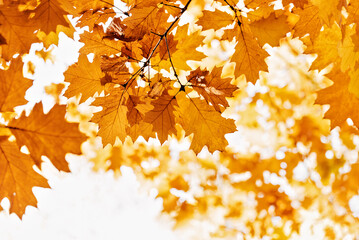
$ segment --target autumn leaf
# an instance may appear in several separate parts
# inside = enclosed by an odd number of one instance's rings
[[[201,26],[203,31],[210,29],[218,30],[219,29],[227,26],[233,23],[234,19],[231,15],[225,12],[220,11],[216,9],[213,13],[213,11],[206,11],[208,10],[203,11],[203,16],[195,23]]]
[[[96,98],[96,99],[92,104],[95,106],[102,106],[103,110],[95,114],[91,121],[99,124],[99,130],[98,135],[102,137],[102,141],[104,145],[109,144],[107,143],[114,144],[117,136],[122,141],[124,141],[126,136],[127,136],[126,129],[128,125],[127,114],[128,110],[126,106],[122,105],[125,100],[128,96],[123,88],[119,87],[112,90],[110,95],[103,97]]]
[[[326,76],[334,82],[333,86],[318,91],[318,95],[316,103],[321,104],[329,104],[330,106],[329,110],[325,113],[325,117],[331,120],[331,128],[334,128],[336,126],[340,126],[350,117],[358,128],[359,124],[359,115],[356,109],[359,103],[359,99],[348,91],[349,80],[350,81],[348,74],[342,72],[338,69],[334,69],[333,71]]]
[[[221,78],[222,68],[215,67],[211,72],[205,71],[198,69],[191,72],[187,78],[194,90],[195,90],[206,99],[206,101],[211,103],[215,109],[217,111],[221,112],[220,106],[227,107],[229,106],[226,97],[233,97],[233,92],[239,88],[231,84],[231,78]]]
[[[116,14],[114,10],[112,8],[108,8],[108,9],[101,10],[103,9],[93,10],[89,10],[83,13],[83,14],[79,19],[76,26],[79,27],[88,27],[90,32],[91,31],[92,31],[94,26],[98,25],[101,23],[106,23],[106,22],[110,17],[114,18]]]
[[[92,60],[94,61],[90,63],[86,55],[81,54],[78,61],[77,65],[70,66],[68,70],[64,73],[66,81],[70,83],[70,84],[65,94],[66,97],[70,97],[77,96],[81,95],[80,103],[85,101],[96,93],[101,93],[105,88],[104,86],[106,82],[105,78],[105,74],[101,71],[100,64],[100,60],[97,56]]]
[[[22,71],[23,63],[20,57],[12,60],[9,70],[0,70],[0,81],[1,85],[0,92],[0,112],[13,111],[13,108],[20,105],[26,104],[27,102],[24,97],[26,91],[32,84],[31,80],[23,77]]]
[[[123,45],[123,43],[119,41],[115,41],[109,38],[107,38],[102,26],[98,25],[95,25],[92,32],[90,33],[86,31],[81,35],[80,41],[84,43],[85,45],[80,49],[80,53],[85,54],[94,53],[100,55],[110,55],[115,54],[120,52]]]
[[[4,137],[0,136],[0,176],[1,182],[0,195],[0,199],[8,198],[10,202],[10,213],[16,213],[21,219],[27,206],[37,206],[37,201],[32,191],[32,187],[39,187],[48,188],[47,180],[33,169],[34,164],[30,156],[25,154],[20,151],[15,142],[11,142]]]
[[[228,143],[224,136],[225,134],[234,132],[236,128],[233,120],[224,118],[212,107],[207,104],[203,101],[197,98],[192,99],[187,97],[184,93],[179,93],[176,98],[178,103],[178,112],[177,117],[180,118],[180,122],[186,132],[187,135],[194,133],[191,148],[195,153],[199,153],[205,145],[207,146],[210,152],[217,150],[223,151]]]
[[[24,145],[29,149],[31,157],[37,166],[40,167],[42,162],[41,157],[43,155],[48,157],[56,168],[63,171],[69,171],[68,164],[65,159],[66,153],[81,154],[81,144],[86,140],[86,136],[78,130],[78,123],[69,123],[65,120],[66,106],[56,104],[47,114],[44,114],[42,104],[36,104],[31,113],[27,118],[23,113],[20,118],[12,120],[8,125],[8,127],[16,138],[16,141],[19,147]]]
[[[319,55],[312,64],[312,69],[322,69],[331,63],[336,62],[339,58],[338,47],[342,39],[342,35],[339,26],[334,23],[331,28],[325,27],[324,30],[320,32],[318,36],[314,41],[312,48],[306,50],[306,53],[315,53]]]
[[[308,0],[283,0],[282,2],[284,6],[289,5],[291,3],[293,3],[295,7],[299,8],[303,8],[307,3],[308,5]]]
[[[66,14],[70,14],[64,10],[61,6],[60,2],[57,1],[59,0],[43,0],[45,1],[41,1],[39,5],[34,9],[36,10],[31,11],[31,16],[32,16],[30,20],[32,25],[36,28],[39,29],[47,34],[51,32],[51,31],[56,32],[56,29],[58,25],[62,25],[66,27],[70,25],[69,24],[66,20]]]
[[[311,39],[315,39],[318,35],[320,31],[322,25],[322,21],[319,17],[319,11],[318,7],[310,4],[303,6],[303,9],[299,8],[294,9],[292,13],[299,15],[300,19],[299,20],[294,27],[295,32],[294,33],[294,37],[298,37],[296,36],[302,37],[308,33]]]
[[[235,52],[232,57],[231,60],[236,63],[235,70],[235,76],[238,77],[244,73],[248,82],[255,83],[259,76],[259,71],[267,71],[267,66],[264,60],[268,55],[266,51],[262,49],[258,42],[255,39],[248,25],[242,23],[241,26],[236,26],[237,36],[237,43],[235,48]]]
[[[177,231],[193,227],[194,222],[201,222],[194,238],[243,239],[281,239],[304,238],[315,238],[308,229],[314,228],[330,239],[346,239],[359,234],[359,224],[349,202],[358,193],[357,180],[358,170],[356,154],[359,120],[357,108],[359,96],[359,37],[359,6],[356,0],[243,0],[127,0],[118,5],[118,1],[89,0],[0,0],[0,177],[1,181],[0,198],[9,198],[11,206],[10,211],[22,216],[27,205],[37,206],[32,190],[33,186],[48,187],[46,181],[32,165],[41,167],[42,157],[47,157],[58,169],[69,171],[65,157],[67,153],[79,154],[82,146],[84,157],[93,162],[96,170],[113,170],[116,176],[120,175],[122,166],[130,167],[140,183],[157,190],[163,206],[162,214],[174,221]],[[62,33],[82,44],[78,61],[67,69],[64,82],[51,81],[42,89],[58,103],[45,115],[42,105],[37,103],[28,117],[24,113],[19,117],[14,108],[26,103],[24,96],[32,81],[23,77],[30,73],[37,86],[41,69],[31,58],[34,54],[57,63],[62,59],[51,58],[49,47],[58,43]],[[90,98],[95,98],[90,107],[69,101],[66,114],[62,93],[64,85],[68,86],[65,97],[81,96],[80,104]],[[84,145],[80,144],[87,139],[79,130],[79,124],[67,122],[64,117],[67,113],[68,119],[80,119],[82,130],[91,137]],[[26,62],[24,74],[21,58]],[[95,135],[103,138],[101,145]],[[156,142],[149,138],[157,138],[162,146]],[[29,51],[36,42],[35,50]]]
[[[128,57],[125,56],[121,57],[116,56],[114,57],[109,57],[105,55],[101,57],[100,65],[101,69],[105,74],[104,78],[101,79],[101,84],[104,85],[109,82],[111,82],[121,84],[125,84],[131,77],[131,75],[127,66],[126,67],[127,60],[128,62]]]
[[[325,24],[329,25],[335,20],[338,22],[342,21],[341,20],[341,11],[343,6],[346,5],[345,1],[341,0],[331,0],[327,1],[319,0],[310,0],[313,5],[318,7],[319,11],[319,15],[322,20]]]
[[[86,11],[88,10],[92,10],[96,11],[100,9],[108,8],[112,8],[114,5],[114,1],[112,0],[105,0],[107,1],[101,0],[94,0],[90,1],[84,0],[66,0],[68,1],[63,1],[64,7],[64,8],[72,14],[76,15],[81,14]]]
[[[149,111],[145,114],[144,121],[151,124],[153,127],[153,131],[157,132],[157,136],[161,143],[167,140],[168,136],[177,132],[175,128],[175,124],[176,124],[174,112],[177,105],[178,107],[176,97],[171,95],[165,90],[156,100],[152,101],[153,109]]]
[[[25,12],[19,12],[16,5],[11,7],[1,6],[0,4],[0,33],[6,41],[6,44],[1,45],[2,52],[1,54],[2,58],[9,61],[16,53],[22,54],[27,53],[30,48],[31,44],[38,41],[34,33],[36,29],[30,26],[29,25],[29,13]]]
[[[157,8],[157,6],[149,6],[151,7],[137,8],[133,8],[129,11],[130,17],[126,18],[121,23],[127,27],[124,31],[124,35],[128,38],[133,38],[139,40],[143,38],[146,34],[156,33],[157,34],[162,34],[168,28],[169,24],[167,20],[169,16],[163,8]]]
[[[192,32],[189,36],[188,29],[189,25],[187,24],[177,29],[176,37],[175,35],[174,40],[180,43],[181,47],[171,55],[171,59],[173,64],[176,68],[186,70],[190,70],[186,60],[199,61],[205,57],[203,53],[196,50],[201,44],[204,38],[205,37],[201,36],[199,31]],[[154,58],[154,64],[165,69],[169,70],[172,66],[170,61],[163,61],[160,59]]]
[[[274,13],[274,5],[271,3],[274,1],[270,0],[245,0],[244,2],[247,8],[248,8],[254,11],[252,11],[248,12],[248,19],[252,20],[250,21],[255,21],[260,19],[263,18],[267,18],[273,11]],[[236,4],[232,4],[232,6],[234,5]]]
[[[287,16],[281,11],[277,11],[270,14],[269,17],[258,20],[251,23],[250,26],[253,35],[257,37],[260,45],[262,46],[266,43],[274,47],[279,45],[279,40],[287,35],[290,29],[287,20]],[[273,28],[273,26],[274,25],[277,27]]]
[[[354,67],[356,63],[359,59],[359,51],[355,51],[355,46],[352,40],[351,36],[356,35],[355,28],[351,26],[347,26],[345,30],[345,36],[342,41],[338,47],[338,55],[339,55],[341,59],[341,63],[340,68],[343,72],[347,71],[350,69],[354,69]]]

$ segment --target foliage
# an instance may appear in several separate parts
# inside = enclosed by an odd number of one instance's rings
[[[21,217],[28,205],[36,206],[36,200],[32,192],[33,186],[48,187],[47,182],[33,166],[41,168],[42,156],[48,157],[55,167],[63,171],[69,171],[65,157],[66,153],[81,154],[80,145],[84,155],[94,162],[95,169],[112,170],[119,174],[122,166],[130,166],[144,184],[157,189],[159,198],[163,198],[163,212],[175,219],[177,228],[207,223],[211,226],[205,238],[228,238],[241,236],[246,239],[268,236],[274,239],[295,239],[305,231],[305,222],[321,229],[321,238],[338,239],[359,237],[358,218],[353,215],[348,202],[358,192],[358,138],[359,116],[356,110],[359,100],[358,66],[359,54],[358,22],[359,2],[352,0],[264,0],[178,0],[126,0],[120,8],[111,1],[37,0],[4,0],[0,6],[1,81],[0,96],[0,109],[2,120],[0,127],[0,198],[9,198],[12,211]],[[32,81],[24,77],[22,57],[28,53],[32,44],[41,42],[46,50],[58,42],[60,32],[72,38],[78,36],[83,45],[77,62],[64,73],[67,88],[63,96],[77,98],[68,102],[67,111],[78,123],[71,123],[65,119],[66,106],[59,103],[64,85],[52,85],[45,89],[58,103],[45,115],[41,103],[36,104],[30,114],[18,117],[14,108],[26,103],[24,96]],[[45,59],[51,59],[51,51],[43,50],[36,53]],[[36,71],[36,66],[27,61],[26,68],[30,74]],[[90,105],[87,112],[79,112],[77,105]],[[158,138],[160,145],[145,143],[152,138]],[[239,144],[227,144],[230,137]],[[180,152],[173,146],[184,146]],[[100,136],[104,147],[97,143]],[[94,113],[93,107],[102,107]],[[317,215],[308,217],[308,211]],[[23,151],[24,144],[29,152]]]

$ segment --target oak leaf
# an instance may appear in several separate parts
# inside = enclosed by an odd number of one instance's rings
[[[221,112],[220,106],[227,107],[229,106],[226,97],[233,97],[233,92],[238,89],[236,86],[231,84],[231,78],[221,78],[222,70],[222,66],[221,68],[215,67],[211,72],[205,71],[199,69],[192,71],[187,78],[194,90],[196,90],[200,95],[204,97],[206,101],[211,103],[215,109],[217,111]]]
[[[66,19],[66,17],[69,13],[64,10],[58,0],[42,0],[38,6],[31,12],[30,24],[34,26],[34,28],[41,30],[47,34],[51,32],[51,31],[56,32],[57,25],[62,25],[66,27],[70,25],[69,24]]]
[[[103,86],[106,83],[111,82],[119,84],[124,84],[131,78],[131,74],[126,64],[129,60],[129,58],[125,56],[117,56],[109,57],[105,55],[101,57],[100,66],[101,64],[101,70],[106,74],[104,79],[103,77],[101,82]]]
[[[209,151],[212,152],[216,150],[223,151],[228,144],[227,140],[225,139],[224,135],[236,131],[236,127],[233,120],[224,118],[214,108],[203,101],[197,98],[192,99],[187,97],[184,92],[180,92],[176,97],[179,106],[176,114],[181,124],[187,135],[194,134],[192,139],[191,148],[195,153],[199,153],[205,145],[207,146]]]
[[[254,21],[258,20],[262,18],[267,18],[273,11],[274,13],[274,5],[272,0],[246,0],[244,1],[246,8],[253,10],[247,13],[248,18],[250,21]]]
[[[339,27],[337,24],[333,24],[330,28],[325,26],[323,31],[320,32],[318,36],[314,41],[312,48],[306,50],[306,53],[316,53],[318,56],[312,64],[311,69],[322,69],[331,63],[338,61],[339,57],[338,48],[342,39],[342,35]]]
[[[29,13],[25,12],[19,12],[16,5],[11,7],[1,6],[0,4],[0,33],[6,41],[6,44],[1,45],[2,52],[1,57],[8,61],[16,54],[23,54],[28,52],[32,43],[38,42],[34,32],[37,29],[29,25]]]
[[[105,88],[104,86],[107,81],[103,82],[105,75],[101,70],[100,65],[100,59],[96,55],[92,62],[90,62],[85,54],[80,54],[77,65],[71,65],[68,69],[64,74],[65,78],[65,81],[70,83],[70,84],[65,94],[66,97],[71,97],[81,95],[80,103],[85,101],[96,93],[101,93]]]
[[[319,11],[319,15],[323,22],[327,25],[329,25],[335,20],[338,22],[342,19],[341,12],[343,6],[347,4],[342,0],[310,0],[310,2],[314,5],[318,7]]]
[[[121,23],[127,27],[124,30],[124,35],[128,38],[133,38],[139,40],[143,38],[146,34],[154,34],[152,33],[160,34],[164,33],[168,27],[170,23],[167,22],[169,15],[163,8],[159,8],[156,6],[149,6],[151,7],[137,8],[133,8],[128,12],[132,15],[130,17],[126,18]]]
[[[263,18],[253,22],[249,25],[254,36],[256,36],[260,45],[263,46],[266,42],[273,47],[279,46],[279,40],[287,35],[285,34],[290,31],[289,25],[287,21],[287,17],[284,13],[284,11],[277,11],[271,13],[267,18]],[[272,26],[275,25],[275,28]]]
[[[248,82],[255,83],[259,76],[259,71],[266,71],[268,67],[264,60],[269,55],[259,44],[256,40],[248,25],[243,23],[235,28],[237,32],[237,43],[235,48],[235,52],[232,57],[231,60],[236,63],[234,75],[238,77],[243,74],[245,75]]]
[[[45,178],[43,177],[32,168],[34,164],[30,156],[22,153],[14,142],[10,142],[6,137],[0,136],[0,187],[0,199],[8,198],[10,202],[10,213],[16,213],[21,219],[27,206],[37,206],[37,201],[32,191],[32,187],[39,187],[48,188],[49,186]]]
[[[112,39],[108,38],[104,31],[103,27],[99,25],[94,25],[92,33],[85,31],[81,36],[79,40],[85,44],[80,50],[80,53],[85,54],[93,53],[97,55],[110,55],[115,54],[121,52],[121,47],[122,49],[123,43],[120,41],[116,41]]]
[[[88,138],[78,130],[78,123],[70,123],[65,120],[66,107],[63,105],[56,105],[46,114],[44,114],[42,104],[37,103],[34,107],[30,115],[27,118],[23,113],[19,119],[13,119],[8,125],[8,127],[16,138],[16,141],[19,147],[24,145],[29,149],[30,155],[37,166],[41,168],[41,156],[45,155],[48,157],[56,168],[63,171],[69,171],[68,163],[66,162],[65,157],[66,153],[81,154],[81,144]]]
[[[98,135],[102,137],[102,141],[105,146],[109,143],[114,144],[117,136],[122,141],[124,141],[127,135],[126,130],[128,126],[127,114],[128,110],[124,103],[129,95],[125,92],[127,91],[121,87],[111,89],[111,94],[104,97],[98,97],[92,104],[95,106],[101,106],[103,107],[102,111],[96,113],[91,120],[93,122],[98,123],[99,127]]]
[[[359,99],[353,94],[348,91],[348,88],[350,79],[347,73],[341,72],[338,68],[334,69],[326,76],[334,82],[333,86],[318,91],[318,95],[316,103],[322,104],[329,104],[330,106],[329,110],[325,114],[325,118],[330,119],[331,121],[331,128],[343,125],[349,116],[353,121],[355,126],[359,127],[359,112],[356,110],[359,103]]]
[[[63,8],[71,14],[75,16],[78,16],[82,14],[86,11],[91,10],[96,11],[100,9],[108,8],[112,8],[114,5],[114,0],[94,0],[90,1],[84,0],[64,0],[66,1],[62,1],[63,7]]]
[[[203,31],[210,29],[212,29],[217,30],[225,27],[233,23],[234,22],[234,18],[229,14],[225,12],[216,9],[214,12],[205,10],[203,12],[203,16],[195,23],[201,26]]]
[[[32,84],[32,80],[23,77],[22,69],[23,63],[20,57],[12,60],[9,70],[0,70],[0,86],[1,84],[0,93],[0,112],[13,111],[13,108],[20,105],[26,104],[27,102],[24,97],[26,91]]]
[[[321,29],[322,25],[322,21],[319,16],[319,11],[318,7],[314,5],[308,4],[309,5],[305,5],[303,9],[299,8],[295,8],[292,13],[299,15],[300,19],[299,20],[294,27],[295,32],[294,33],[294,37],[302,37],[309,33],[309,35],[311,40],[315,39],[318,35]]]
[[[282,0],[282,4],[285,6],[290,5],[288,4],[293,3],[295,7],[299,8],[303,8],[307,3],[308,5],[308,0]]]
[[[95,10],[89,10],[83,13],[83,14],[79,19],[77,22],[76,26],[79,27],[88,27],[90,32],[91,31],[92,31],[94,26],[97,25],[99,25],[101,23],[106,23],[109,18],[114,18],[116,14],[114,10],[112,8],[108,8],[108,9],[101,10],[103,9]]]
[[[186,70],[192,70],[188,65],[187,61],[189,60],[198,61],[202,60],[205,56],[202,52],[195,50],[202,44],[204,37],[200,35],[200,31],[196,31],[188,33],[189,28],[189,24],[178,27],[174,40],[178,42],[181,47],[176,50],[171,56],[172,62],[175,68]],[[158,57],[153,59],[153,63],[164,69],[169,70],[172,66],[170,61],[163,61]]]
[[[357,34],[354,27],[352,26],[347,26],[345,30],[345,35],[343,39],[340,43],[338,47],[338,52],[341,59],[341,61],[340,70],[344,72],[348,70],[354,69],[356,62],[359,61],[359,51],[355,51],[355,45],[352,40],[352,36]]]
[[[178,107],[176,97],[171,95],[166,91],[163,91],[161,96],[151,102],[154,108],[146,113],[144,119],[145,122],[150,123],[153,127],[153,131],[157,132],[157,136],[161,143],[167,140],[168,136],[173,133],[174,134],[177,132],[175,126],[176,122],[174,112],[176,107]]]

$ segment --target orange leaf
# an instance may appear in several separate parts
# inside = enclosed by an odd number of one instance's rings
[[[20,105],[26,104],[27,102],[24,97],[26,91],[32,84],[31,80],[23,77],[22,71],[23,63],[20,57],[16,58],[18,59],[13,59],[9,69],[7,70],[0,70],[0,86],[1,84],[0,93],[0,112],[9,111],[13,111],[13,108]]]
[[[294,33],[294,37],[298,37],[296,36],[302,37],[307,34],[309,34],[309,35],[312,40],[316,38],[318,35],[322,27],[322,23],[320,18],[319,17],[319,11],[318,7],[310,4],[309,5],[305,5],[303,9],[297,8],[293,9],[293,13],[298,14],[300,18],[299,20],[294,27],[295,32]]]
[[[16,213],[21,219],[27,206],[37,206],[37,201],[32,191],[32,187],[40,187],[49,188],[46,179],[36,172],[34,171],[33,166],[34,164],[31,158],[27,155],[20,152],[16,144],[7,140],[6,137],[0,137],[0,186],[1,184],[0,193],[0,199],[7,197],[10,202],[10,213]]]
[[[62,105],[55,105],[48,114],[44,115],[42,104],[36,104],[31,113],[27,118],[24,114],[18,119],[14,119],[9,123],[8,127],[16,138],[17,143],[19,147],[26,145],[30,152],[30,155],[38,167],[41,167],[41,156],[44,155],[48,157],[56,168],[63,171],[69,171],[68,164],[65,159],[65,155],[68,153],[80,154],[81,152],[80,145],[86,140],[86,136],[78,130],[78,123],[68,123],[65,119],[66,107]]]
[[[218,30],[219,29],[227,26],[233,23],[234,19],[231,15],[225,12],[219,11],[217,8],[214,12],[205,10],[203,12],[203,16],[195,23],[201,26],[203,31],[210,29]]]
[[[217,111],[221,112],[220,106],[227,107],[229,106],[226,97],[233,97],[233,92],[239,88],[231,84],[231,78],[221,78],[222,70],[222,66],[221,68],[215,67],[210,73],[207,71],[203,71],[198,68],[197,70],[191,72],[191,73],[187,78],[194,90],[195,90],[206,99],[206,101],[211,103],[215,109]]]
[[[268,55],[266,51],[262,49],[254,37],[248,25],[243,23],[242,22],[241,26],[234,28],[238,30],[237,37],[237,44],[235,48],[235,52],[232,57],[232,61],[236,63],[235,70],[235,76],[238,77],[242,74],[245,74],[247,81],[254,84],[259,77],[259,71],[266,71],[268,67],[267,66],[264,60]]]
[[[17,6],[10,7],[2,6],[0,4],[0,33],[6,41],[7,44],[1,45],[2,51],[2,57],[6,60],[10,60],[14,54],[20,54],[27,53],[30,48],[31,44],[38,41],[34,33],[36,29],[30,26],[28,21],[29,15],[27,12],[19,12]]]
[[[123,45],[123,43],[119,41],[117,41],[107,38],[102,26],[96,25],[94,25],[92,33],[85,31],[81,36],[79,40],[85,44],[80,50],[80,53],[85,54],[93,53],[96,55],[110,55],[115,54],[121,52],[121,49]]]
[[[318,96],[316,102],[323,105],[325,104],[329,104],[330,108],[325,114],[325,118],[330,119],[331,121],[331,128],[344,124],[347,118],[351,118],[356,126],[359,127],[359,112],[356,110],[359,105],[359,99],[353,94],[348,91],[349,82],[350,80],[348,74],[342,72],[338,69],[334,69],[326,76],[334,82],[333,86],[318,91]]]
[[[46,1],[41,1],[41,3],[37,6],[35,10],[31,11],[32,16],[30,20],[31,22],[30,24],[34,26],[34,28],[38,29],[46,33],[47,34],[51,32],[51,31],[56,32],[56,29],[58,25],[62,25],[66,27],[70,25],[67,21],[65,16],[69,14],[69,13],[64,10],[58,0],[44,0]]]
[[[176,107],[178,107],[176,97],[172,96],[165,90],[159,98],[151,102],[154,108],[145,114],[144,121],[153,125],[153,131],[157,132],[157,135],[161,143],[167,140],[168,136],[173,133],[174,134],[177,132],[175,126],[176,123],[174,113]]]
[[[102,82],[106,75],[101,71],[100,65],[100,61],[98,57],[95,57],[92,63],[89,62],[86,55],[80,54],[77,65],[71,65],[64,74],[65,78],[65,81],[70,83],[70,84],[65,94],[66,97],[70,97],[77,96],[81,94],[81,98],[80,102],[84,102],[90,97],[92,97],[95,93],[99,93],[105,89],[104,86],[106,82]]]
[[[342,39],[342,35],[339,27],[337,24],[333,24],[330,29],[329,27],[324,27],[324,30],[320,32],[318,36],[314,41],[312,49],[307,49],[305,53],[314,53],[318,54],[318,56],[313,63],[311,69],[323,69],[328,65],[340,59],[338,55],[338,47]]]
[[[110,95],[103,97],[98,97],[93,103],[94,106],[102,106],[103,108],[102,112],[95,113],[91,121],[99,124],[99,130],[98,135],[102,137],[102,141],[105,146],[107,143],[114,144],[117,136],[122,141],[124,141],[127,135],[126,130],[128,126],[127,114],[128,110],[126,106],[121,104],[126,100],[124,95],[125,95],[126,90],[121,87],[119,88],[111,89]]]
[[[191,99],[186,96],[185,93],[181,92],[176,97],[179,106],[177,116],[187,135],[194,133],[191,147],[195,153],[199,153],[205,145],[206,145],[211,153],[216,150],[223,151],[228,144],[227,140],[225,139],[224,135],[236,131],[236,127],[234,123],[234,120],[225,118],[212,107],[203,101],[197,98]]]
[[[279,46],[279,40],[287,35],[286,34],[290,30],[288,25],[287,18],[283,11],[278,11],[270,14],[269,17],[260,19],[260,20],[252,22],[250,25],[251,30],[254,36],[256,36],[260,45],[263,46],[266,42],[273,47],[275,46]]]
[[[143,38],[146,34],[152,34],[154,33],[159,34],[163,34],[166,30],[170,23],[167,22],[169,15],[163,8],[157,8],[157,6],[149,6],[151,7],[137,8],[133,8],[128,12],[132,15],[130,17],[126,18],[121,23],[126,26],[124,32],[124,36],[128,38],[133,38],[139,40]]]

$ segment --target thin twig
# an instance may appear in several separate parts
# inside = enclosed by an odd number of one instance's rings
[[[237,19],[237,23],[239,27],[240,27],[242,23],[241,22],[237,13],[238,11],[242,11],[236,7],[238,6],[235,6],[235,7],[230,4],[227,0],[224,0],[224,1],[230,8],[235,14],[235,18]]]
[[[178,75],[175,68],[171,57],[169,48],[167,38],[167,36],[165,36],[165,41],[167,49],[168,56],[173,70],[174,72],[174,74],[179,84],[182,86],[182,84],[179,79]]]

